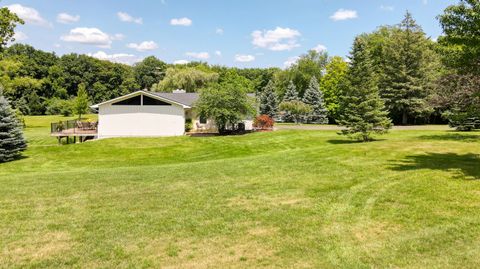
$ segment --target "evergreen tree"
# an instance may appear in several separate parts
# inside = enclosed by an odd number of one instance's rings
[[[379,85],[381,97],[385,100],[386,107],[390,111],[390,115],[403,124],[407,124],[410,119],[414,119],[421,116],[429,115],[431,111],[428,105],[427,100],[433,80],[431,76],[435,60],[433,59],[434,53],[430,47],[429,41],[426,36],[421,27],[417,25],[411,14],[407,12],[404,19],[397,27],[393,28],[391,36],[387,40],[382,59],[383,64],[380,65],[380,78]]]
[[[17,118],[15,112],[11,108],[8,102],[0,91],[0,163],[10,161],[20,156],[21,152],[25,150],[27,145],[22,132],[22,128]]]
[[[289,84],[286,91],[282,101],[283,102],[299,101],[300,99],[297,92],[295,84],[290,80]],[[295,122],[297,119],[288,111],[284,111],[282,118],[284,122]]]
[[[339,124],[347,128],[340,133],[363,141],[367,141],[371,140],[371,133],[377,133],[379,134],[386,133],[391,126],[391,121],[387,116],[383,101],[379,95],[376,76],[373,71],[372,64],[367,51],[365,41],[358,37],[356,37],[350,57],[351,65],[347,73],[345,89],[343,90],[344,95],[341,101],[341,112]]]
[[[74,109],[76,113],[79,117],[79,120],[81,120],[81,115],[87,113],[88,109],[88,96],[87,92],[83,83],[80,83],[78,87],[77,97],[76,97],[74,105]]]
[[[312,111],[305,118],[307,122],[311,122],[323,124],[328,124],[327,112],[324,101],[322,92],[319,88],[319,84],[316,77],[312,77],[310,81],[309,86],[305,92],[303,99],[304,103],[309,105],[312,107]]]
[[[294,85],[293,81],[290,81],[284,96],[283,100],[284,102],[288,101],[292,101],[299,100],[299,98],[297,90],[295,84]]]
[[[274,85],[271,79],[265,87],[260,97],[260,114],[270,116],[271,118],[275,117],[278,111],[278,100],[274,90]]]

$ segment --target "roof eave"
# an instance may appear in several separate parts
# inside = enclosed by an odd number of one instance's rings
[[[191,108],[190,106],[177,102],[174,101],[167,98],[162,97],[148,92],[143,90],[139,90],[129,94],[118,97],[107,101],[90,106],[90,108],[94,109],[98,109],[100,106],[118,101],[120,100],[127,99],[132,96],[134,96],[138,94],[143,94],[156,99],[160,99],[163,101],[170,102],[170,103],[178,105],[184,108],[184,109]]]

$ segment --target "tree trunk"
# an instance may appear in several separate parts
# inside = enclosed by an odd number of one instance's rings
[[[407,125],[408,123],[408,119],[407,112],[405,111],[403,111],[402,118],[402,125]]]

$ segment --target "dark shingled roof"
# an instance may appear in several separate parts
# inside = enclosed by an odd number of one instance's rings
[[[150,93],[166,99],[169,100],[188,106],[192,107],[199,97],[199,93],[174,93],[154,92],[148,92]]]
[[[174,93],[154,92],[148,92],[155,95],[156,95],[165,99],[169,100],[188,106],[193,107],[195,102],[197,101],[199,97],[199,93]],[[255,97],[255,94],[246,94],[250,97]]]

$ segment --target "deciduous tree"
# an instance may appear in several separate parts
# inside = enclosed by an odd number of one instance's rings
[[[0,8],[0,53],[6,45],[11,41],[14,41],[15,27],[19,24],[24,24],[24,21],[18,17],[15,13],[11,12],[7,7],[4,7]]]
[[[218,129],[219,133],[225,134],[229,128],[235,130],[239,122],[249,116],[253,116],[255,113],[254,101],[247,96],[247,89],[243,88],[241,83],[238,83],[239,79],[234,77],[232,77],[219,84],[212,84],[200,91],[199,99],[196,104],[197,113],[205,117],[213,119]]]
[[[84,84],[82,83],[78,85],[78,89],[77,96],[74,103],[74,110],[77,115],[78,115],[80,121],[81,119],[82,114],[86,114],[88,110],[88,95]]]
[[[322,79],[320,83],[320,88],[324,95],[325,104],[328,111],[329,116],[335,119],[338,116],[339,98],[341,94],[341,86],[344,81],[346,73],[348,69],[348,64],[344,61],[342,57],[336,56],[331,58],[326,66],[326,72]]]

